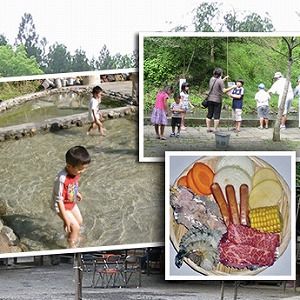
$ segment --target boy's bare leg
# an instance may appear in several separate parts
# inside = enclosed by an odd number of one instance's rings
[[[265,121],[265,125],[268,129],[269,120],[267,119],[263,120]]]
[[[95,122],[91,123],[90,128],[89,126],[88,132],[91,132],[95,127],[95,123],[93,123]]]
[[[100,135],[105,135],[103,130],[103,126],[101,122],[100,123],[99,125],[98,123],[98,130]]]
[[[70,220],[71,224],[71,229],[69,233],[68,231],[68,236],[67,241],[69,249],[70,248],[75,248],[77,247],[79,231],[80,231],[80,224],[79,224],[77,219],[76,219],[75,215],[73,215],[72,211],[67,210],[66,213],[68,219]],[[62,219],[60,212],[59,215],[61,219]],[[80,219],[79,220],[80,222]]]

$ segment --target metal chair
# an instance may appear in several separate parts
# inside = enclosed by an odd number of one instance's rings
[[[95,288],[98,284],[101,279],[101,287],[105,287],[106,288],[110,286],[115,287],[118,281],[118,279],[122,278],[122,274],[123,268],[122,264],[120,260],[121,256],[119,255],[112,255],[105,257],[97,258],[94,263],[94,267],[93,282],[92,286]],[[97,281],[96,279],[96,275],[98,275]]]
[[[137,256],[130,256],[130,255],[126,257],[124,263],[124,268],[123,272],[124,276],[125,286],[128,286],[128,284],[130,280],[133,275],[136,277],[136,286],[138,289],[141,285],[141,265],[140,258]]]

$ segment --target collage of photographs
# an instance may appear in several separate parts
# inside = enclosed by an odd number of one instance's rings
[[[300,31],[295,31],[300,23],[300,12],[296,8],[296,0],[273,1],[272,7],[265,2],[249,4],[247,0],[215,1],[190,1],[186,4],[155,0],[148,4],[113,0],[104,12],[103,5],[93,0],[86,1],[85,5],[78,1],[45,7],[45,3],[25,4],[19,0],[13,0],[0,11],[0,164],[0,300],[31,299],[126,299],[233,299],[248,300],[300,299]],[[100,20],[91,14],[99,14]]]

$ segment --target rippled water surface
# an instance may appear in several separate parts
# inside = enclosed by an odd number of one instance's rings
[[[105,121],[104,126],[108,132],[107,137],[102,137],[95,134],[91,136],[86,136],[87,127],[75,128],[18,140],[5,142],[0,144],[1,153],[0,160],[1,169],[0,188],[0,205],[1,213],[5,212],[4,219],[15,231],[30,250],[60,249],[67,247],[62,222],[50,208],[50,201],[54,176],[65,166],[65,152],[74,145],[81,145],[86,147],[91,154],[92,162],[89,168],[81,176],[80,191],[83,195],[83,201],[78,204],[84,219],[84,235],[85,241],[79,246],[84,247],[157,242],[163,242],[164,227],[164,193],[163,184],[164,180],[163,165],[155,163],[138,163],[138,139],[137,121],[122,118]]]
[[[32,122],[41,122],[47,119],[61,117],[86,112],[88,111],[88,104],[92,94],[79,94],[71,92],[64,94],[57,94],[49,95],[30,101],[18,106],[16,106],[2,113],[0,117],[0,127],[15,125]],[[124,106],[124,103],[103,96],[100,104],[99,105],[99,109],[101,109]]]

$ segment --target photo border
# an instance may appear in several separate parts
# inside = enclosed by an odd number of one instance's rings
[[[295,217],[296,203],[296,188],[295,184],[296,168],[296,151],[280,151],[276,152],[260,151],[246,152],[238,151],[234,152],[214,151],[166,151],[165,154],[165,280],[296,280],[296,255],[295,251],[296,247],[296,221]],[[291,273],[288,275],[277,275],[271,276],[258,274],[254,276],[250,275],[242,275],[216,276],[218,275],[206,276],[196,271],[195,271],[184,263],[191,270],[194,275],[177,275],[172,274],[170,261],[175,258],[170,255],[171,250],[176,252],[170,240],[170,212],[169,214],[170,192],[169,188],[171,183],[170,168],[170,159],[175,156],[190,157],[193,162],[200,158],[202,156],[271,156],[289,156],[291,162],[290,179],[291,201],[291,240],[287,248],[280,258],[286,253],[287,249],[290,253]],[[186,166],[179,165],[183,172]]]
[[[231,37],[279,37],[286,36],[284,37],[300,36],[300,31],[290,32],[272,31],[274,32],[139,32],[139,162],[164,162],[165,157],[145,157],[144,152],[144,91],[144,39],[147,37],[207,37],[218,37],[222,38]],[[154,128],[153,133],[154,135]]]

